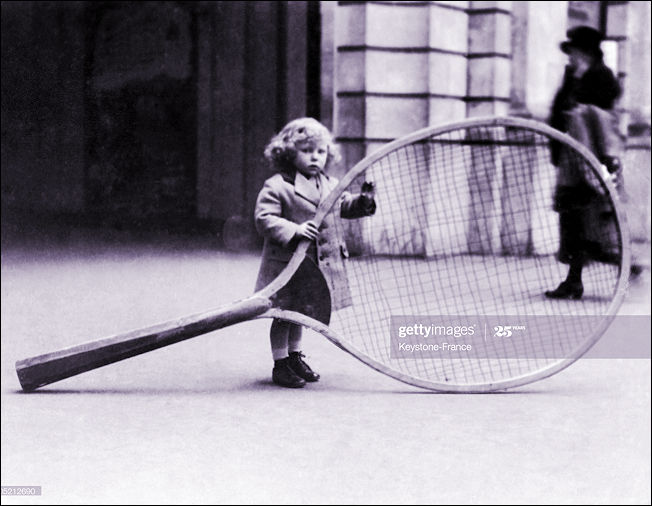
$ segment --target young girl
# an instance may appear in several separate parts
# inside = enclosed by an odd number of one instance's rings
[[[318,205],[339,182],[324,172],[341,157],[328,129],[313,118],[299,118],[288,123],[271,141],[265,150],[265,155],[277,173],[266,181],[257,198],[255,213],[256,228],[264,239],[262,259],[255,290],[260,290],[271,282],[287,265],[298,243],[304,238],[312,241],[305,256],[319,267],[330,289],[333,309],[337,309],[351,304],[342,258],[349,256],[340,227],[335,226],[336,214],[349,219],[372,215],[375,211],[372,183],[365,183],[362,195],[352,195],[345,192],[318,228],[313,221]],[[270,332],[270,338],[274,365],[272,376],[273,382],[283,387],[300,388],[307,382],[317,382],[319,377],[302,358],[301,348],[302,326],[274,318]]]

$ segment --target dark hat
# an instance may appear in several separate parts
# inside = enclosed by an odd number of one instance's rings
[[[601,58],[603,54],[600,48],[600,44],[604,39],[604,35],[594,28],[587,26],[578,26],[567,31],[567,36],[569,40],[565,41],[560,44],[561,49],[564,53],[568,53],[571,48],[575,48],[587,53]]]

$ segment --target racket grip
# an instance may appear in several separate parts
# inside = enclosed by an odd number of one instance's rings
[[[16,362],[16,369],[20,384],[24,391],[30,391],[45,385],[91,370],[169,345],[237,323],[251,319],[261,314],[271,307],[270,299],[258,297],[252,297],[212,311],[198,314],[133,331],[86,343],[46,354],[24,359]]]

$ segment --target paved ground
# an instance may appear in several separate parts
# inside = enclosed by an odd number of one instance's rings
[[[180,237],[135,238],[123,233],[87,237],[88,233],[71,231],[48,238],[36,233],[20,242],[2,240],[2,485],[42,485],[41,498],[3,498],[3,504],[194,503],[515,503],[650,503],[650,359],[584,359],[549,379],[505,393],[482,395],[431,394],[375,373],[314,332],[306,335],[306,352],[324,380],[300,391],[280,390],[270,383],[271,362],[268,349],[268,321],[247,322],[54,384],[33,394],[20,393],[13,364],[18,359],[214,307],[251,293],[258,264],[257,256],[219,252],[213,243]],[[629,292],[621,314],[650,314],[649,270]],[[624,336],[608,332],[603,345],[617,346]]]

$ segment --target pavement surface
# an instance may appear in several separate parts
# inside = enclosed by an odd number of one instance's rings
[[[433,393],[406,385],[373,371],[314,332],[307,332],[304,339],[308,360],[324,379],[301,390],[280,389],[272,384],[267,319],[246,322],[56,383],[30,394],[22,393],[13,368],[16,360],[220,306],[252,293],[259,261],[256,254],[223,252],[209,239],[85,230],[56,231],[50,235],[36,232],[11,241],[2,235],[2,486],[42,486],[41,497],[3,496],[2,504],[54,504],[329,503],[333,504],[542,503],[650,504],[650,360],[645,358],[582,359],[549,379],[502,393],[475,395]],[[649,273],[647,269],[630,289],[620,314],[650,315]],[[617,348],[625,336],[608,331],[599,344]]]

